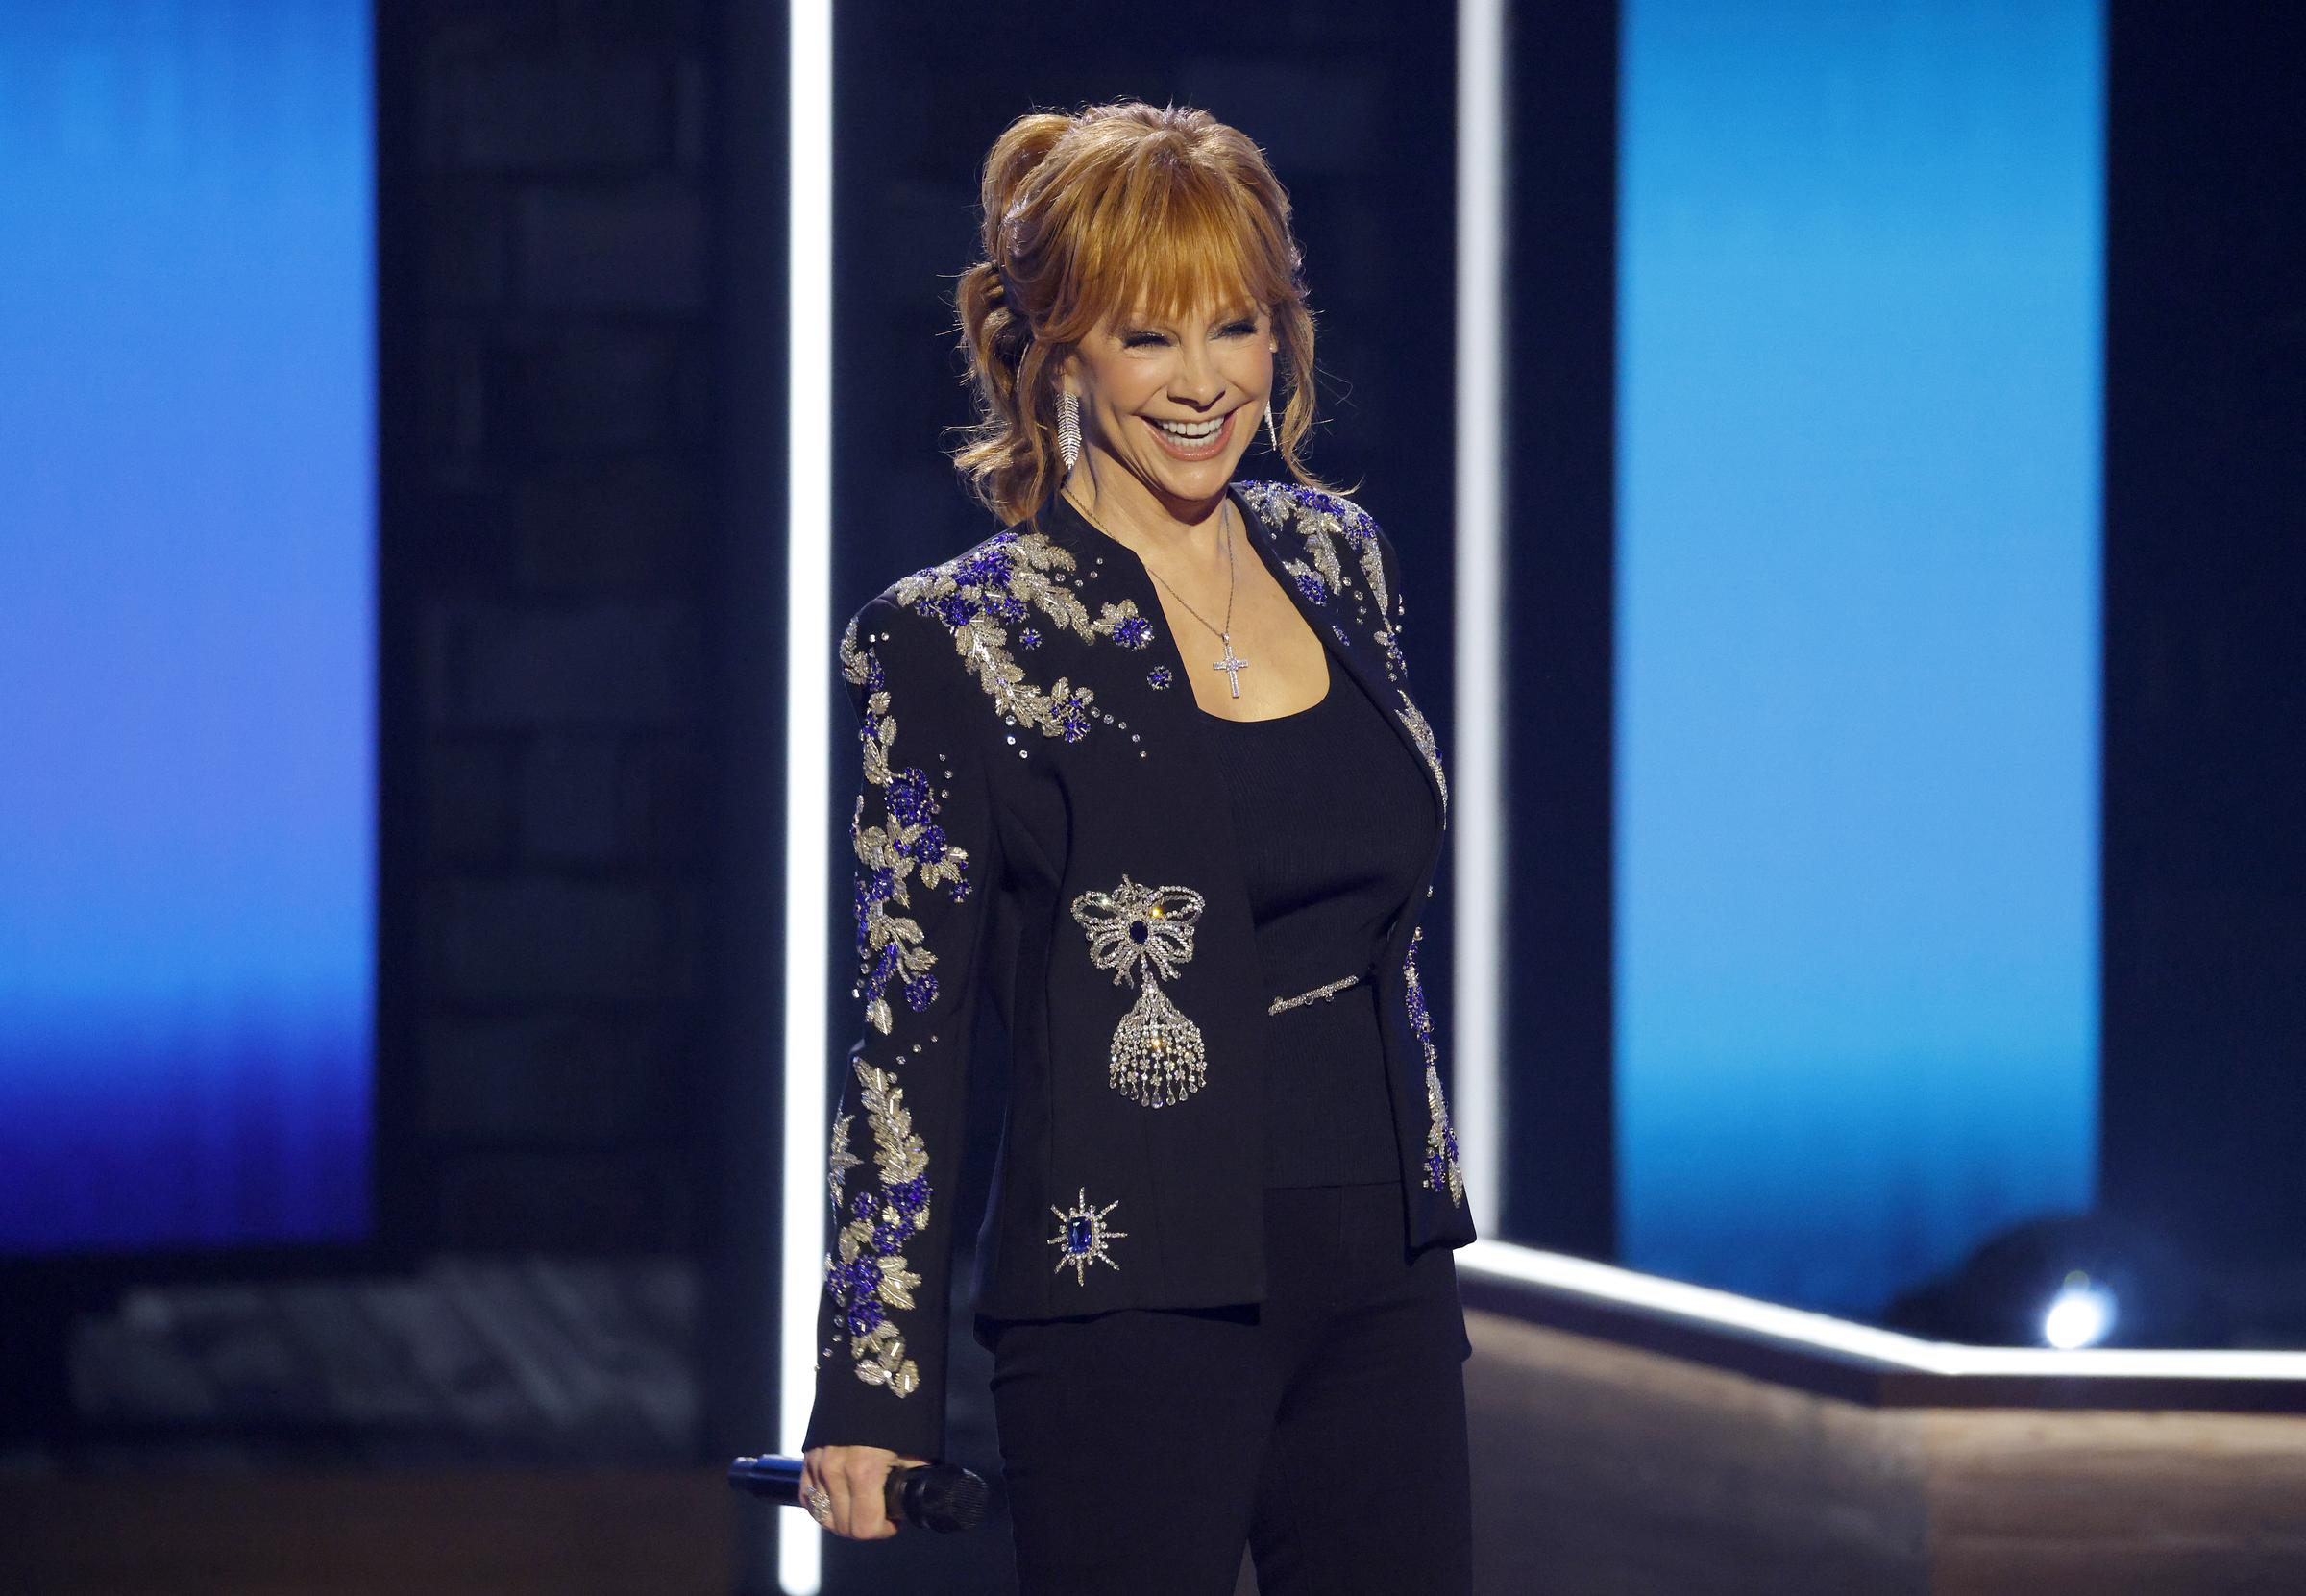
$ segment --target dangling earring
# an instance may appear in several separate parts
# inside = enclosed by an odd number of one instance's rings
[[[1070,475],[1081,450],[1080,406],[1078,397],[1068,392],[1061,391],[1057,400],[1058,425],[1058,447],[1066,474]]]
[[[1278,454],[1279,450],[1272,409],[1269,398],[1264,406],[1264,420],[1269,449]]]

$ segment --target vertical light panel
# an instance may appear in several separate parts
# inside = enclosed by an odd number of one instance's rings
[[[830,887],[828,667],[832,658],[830,566],[832,435],[832,13],[829,0],[792,0],[789,10],[788,390],[787,650],[785,1020],[780,1254],[779,1447],[797,1455],[813,1403],[816,1320],[822,1286],[822,1164],[827,1128],[826,902]],[[797,1512],[778,1514],[778,1577],[784,1592],[806,1596],[820,1589],[822,1532]]]
[[[1633,1267],[1828,1311],[1866,1314],[2015,1219],[2091,1203],[2096,1114],[2102,24],[2097,0],[1920,0],[1892,7],[1822,0],[1626,0],[1623,46],[1619,322],[1615,1031],[1622,1261]]]
[[[352,1241],[369,1232],[376,911],[375,343],[370,12],[356,0],[7,0],[0,20],[0,1254],[63,1255]]]
[[[1503,353],[1508,346],[1505,204],[1508,182],[1507,33],[1503,0],[1462,0],[1458,19],[1454,608],[1457,752],[1453,784],[1454,872],[1460,882],[1487,883],[1505,879],[1503,810],[1503,591],[1494,575],[1506,565],[1503,516],[1507,424]],[[1503,1097],[1503,904],[1493,892],[1460,891],[1453,896],[1454,1121],[1477,1232],[1494,1233],[1500,1206]]]

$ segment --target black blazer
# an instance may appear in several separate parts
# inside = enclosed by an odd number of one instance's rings
[[[996,1318],[1251,1302],[1263,1298],[1262,1065],[1275,998],[1261,970],[1213,739],[1184,674],[1212,669],[1214,636],[1172,638],[1144,563],[1056,497],[1039,514],[884,589],[846,623],[838,660],[859,720],[863,770],[852,821],[861,1025],[831,1136],[827,1191],[835,1215],[821,1309],[816,1399],[805,1444],[868,1444],[930,1458],[943,1452],[947,1318],[967,1056],[978,994],[989,990],[1014,1046],[1000,1150],[978,1242],[974,1306]],[[1373,520],[1348,500],[1287,482],[1241,481],[1231,486],[1253,546],[1340,665],[1369,692],[1423,764],[1444,826],[1447,780],[1431,728],[1408,692],[1397,556]],[[1415,955],[1441,846],[1439,825],[1419,890],[1400,907],[1376,966],[1411,1249],[1474,1239]],[[1353,802],[1351,771],[1307,771],[1303,802]]]

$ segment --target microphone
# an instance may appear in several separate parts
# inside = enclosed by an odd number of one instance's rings
[[[890,1469],[884,1487],[884,1509],[891,1521],[900,1526],[910,1524],[944,1534],[974,1529],[985,1515],[991,1487],[983,1477],[962,1465],[941,1462],[927,1465],[895,1465]],[[729,1486],[778,1505],[798,1508],[803,1461],[795,1457],[767,1455],[739,1457],[728,1467]]]

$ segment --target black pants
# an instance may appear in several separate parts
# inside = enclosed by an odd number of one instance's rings
[[[1465,1596],[1470,1589],[1470,1490],[1462,1363],[1468,1352],[1452,1250],[1436,1246],[1405,1258],[1401,1186],[1386,1184],[1270,1189],[1266,1194],[1267,1301],[1208,1310],[1126,1310],[1051,1320],[985,1321],[995,1363],[992,1385],[1023,1596],[1231,1596],[1244,1543],[1253,1554],[1262,1596]]]

